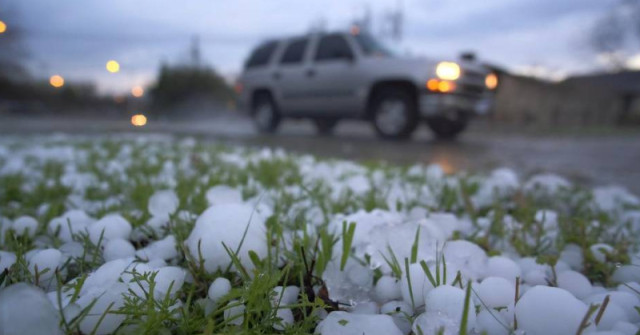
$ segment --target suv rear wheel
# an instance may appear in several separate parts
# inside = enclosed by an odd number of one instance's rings
[[[446,115],[426,118],[426,122],[429,128],[433,131],[437,138],[441,139],[450,140],[455,139],[462,131],[466,129],[469,120],[468,113],[461,111],[457,111],[452,115]]]
[[[259,94],[256,98],[253,104],[252,114],[255,126],[260,132],[271,133],[276,131],[280,122],[280,115],[274,102],[269,94]]]
[[[331,134],[334,130],[338,123],[338,119],[326,119],[322,118],[324,119],[314,119],[313,121],[317,130],[318,134],[323,135],[327,135]]]
[[[417,127],[418,116],[416,103],[410,93],[403,89],[399,88],[386,88],[377,92],[372,104],[372,115],[374,127],[379,136],[388,139],[405,139],[409,137]]]

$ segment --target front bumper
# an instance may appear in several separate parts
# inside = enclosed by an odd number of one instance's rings
[[[456,93],[434,93],[430,92],[421,94],[419,101],[419,108],[421,116],[428,117],[443,115],[453,112],[465,112],[474,115],[482,115],[488,112],[492,102],[491,96],[485,94],[479,97]]]

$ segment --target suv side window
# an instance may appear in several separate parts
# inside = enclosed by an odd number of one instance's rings
[[[345,59],[352,59],[353,55],[352,51],[348,43],[344,37],[338,34],[334,34],[321,37],[317,49],[315,59],[317,61],[321,61]]]
[[[305,50],[308,43],[307,37],[302,39],[298,39],[291,42],[286,48],[283,54],[282,58],[280,62],[282,64],[292,64],[301,63],[303,59]]]
[[[245,65],[246,68],[250,68],[267,65],[269,61],[277,46],[277,42],[273,41],[272,42],[268,42],[261,45],[254,50],[250,57],[247,61]]]

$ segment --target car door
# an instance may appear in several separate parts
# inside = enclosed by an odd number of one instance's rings
[[[351,45],[342,34],[328,34],[320,37],[317,43],[312,61],[305,73],[307,77],[306,86],[311,94],[307,100],[308,104],[313,106],[317,113],[329,115],[335,113],[343,115],[358,112],[357,84],[358,76],[358,69],[356,57]]]
[[[306,85],[307,78],[306,73],[305,57],[308,51],[310,42],[309,37],[302,37],[300,38],[294,38],[288,41],[273,73],[273,82],[279,95],[280,107],[281,112],[285,114],[296,114],[308,112],[310,107],[308,100],[309,91]]]

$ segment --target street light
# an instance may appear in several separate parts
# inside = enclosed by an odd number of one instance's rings
[[[58,75],[54,75],[50,77],[49,81],[50,85],[54,87],[55,88],[59,88],[63,86],[64,86],[64,79],[62,76]]]
[[[6,23],[0,20],[0,34],[5,33],[7,31],[7,27]]]
[[[106,64],[106,68],[108,72],[112,73],[116,73],[119,72],[120,68],[120,66],[118,62],[114,60],[109,60]]]
[[[140,86],[136,86],[132,88],[131,91],[132,96],[139,98],[143,96],[144,94],[144,89]]]

